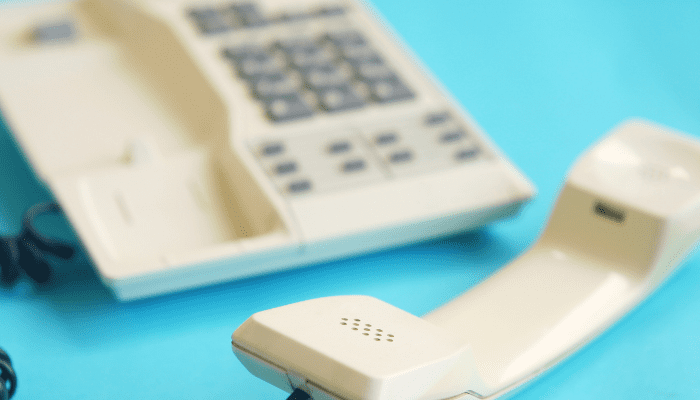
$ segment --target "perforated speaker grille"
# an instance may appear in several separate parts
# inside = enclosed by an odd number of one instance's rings
[[[395,335],[391,333],[387,333],[381,328],[379,328],[358,318],[350,318],[342,317],[340,320],[340,325],[344,326],[351,330],[356,332],[361,335],[372,339],[377,342],[381,342],[383,341],[391,343],[395,341],[396,339]]]

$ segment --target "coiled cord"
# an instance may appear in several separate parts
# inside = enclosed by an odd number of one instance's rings
[[[12,367],[10,359],[6,352],[0,349],[0,400],[8,400],[14,395],[17,385],[17,377]]]
[[[58,203],[40,203],[29,208],[22,217],[22,230],[18,236],[0,237],[0,282],[8,287],[17,281],[22,271],[35,281],[39,283],[47,282],[51,276],[51,269],[46,257],[47,253],[65,259],[70,259],[74,254],[75,250],[70,246],[57,240],[47,237],[39,233],[33,224],[34,219],[41,214],[62,212]]]

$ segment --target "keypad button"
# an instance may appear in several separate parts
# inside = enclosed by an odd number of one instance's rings
[[[306,81],[310,87],[316,90],[320,90],[335,87],[347,86],[350,82],[350,77],[346,72],[334,65],[330,64],[315,66],[309,69],[305,74]]]
[[[455,160],[462,162],[462,161],[466,161],[471,160],[477,157],[480,153],[480,149],[477,147],[472,147],[474,148],[462,149],[457,151],[454,155]]]
[[[256,5],[252,3],[243,3],[241,4],[236,4],[230,6],[234,11],[244,26],[249,27],[259,27],[267,25],[269,23],[266,19],[262,14]]]
[[[397,164],[406,163],[412,160],[413,158],[413,153],[409,150],[401,150],[403,151],[398,151],[390,154],[389,158],[389,162]]]
[[[189,15],[194,21],[202,34],[208,35],[226,32],[232,28],[227,18],[214,8],[207,7],[205,8],[194,9],[189,11]]]
[[[307,70],[309,67],[331,63],[335,57],[333,53],[326,47],[307,39],[302,38],[286,41],[278,42],[277,46],[285,53],[293,66],[302,70]]]
[[[239,74],[242,76],[249,79],[255,79],[263,76],[283,73],[284,65],[280,60],[269,53],[265,51],[256,51],[245,54],[237,63]]]
[[[297,181],[291,182],[287,187],[288,192],[293,194],[297,194],[310,191],[312,187],[312,185],[311,181],[307,180],[299,180]]]
[[[326,35],[327,39],[329,40],[339,48],[344,49],[355,49],[364,48],[368,47],[368,43],[362,34],[357,31],[345,31],[341,32],[336,32],[330,33]]]
[[[329,112],[335,112],[359,108],[365,105],[365,103],[354,88],[348,85],[349,86],[335,87],[319,92],[319,103],[323,109]]]
[[[460,129],[456,129],[458,130],[453,130],[445,132],[444,133],[440,135],[440,142],[445,143],[451,143],[459,141],[465,137],[466,137],[466,135],[464,131]]]
[[[253,89],[255,96],[261,99],[265,99],[275,97],[281,97],[296,94],[301,90],[301,83],[287,74],[278,73],[276,74],[263,76],[253,83]]]
[[[262,145],[261,154],[264,156],[269,157],[279,155],[285,152],[285,147],[283,143],[279,142],[273,142],[275,143],[270,143]]]
[[[276,165],[275,170],[276,174],[280,175],[284,175],[293,173],[297,171],[298,169],[297,163],[293,161],[287,161]]]
[[[375,138],[375,143],[379,146],[384,146],[392,144],[397,142],[398,141],[398,137],[396,133],[392,132],[385,132],[378,134]]]
[[[289,96],[267,99],[265,102],[268,117],[273,121],[280,122],[288,121],[312,116],[313,112],[307,103],[302,99],[300,95],[293,95]]]
[[[332,154],[338,154],[345,153],[351,150],[352,147],[349,141],[339,141],[339,142],[335,142],[330,144],[328,147],[328,152]]]
[[[392,79],[395,75],[392,69],[384,63],[382,59],[376,55],[371,55],[373,56],[349,61],[355,68],[358,77],[363,80],[368,81],[372,81]]]
[[[412,91],[398,79],[394,78],[395,79],[386,79],[369,82],[370,91],[372,99],[380,103],[386,103],[411,99],[415,96]]]
[[[367,165],[366,164],[365,160],[361,159],[357,159],[353,160],[350,160],[343,163],[342,167],[342,171],[346,173],[358,172],[365,169]]]

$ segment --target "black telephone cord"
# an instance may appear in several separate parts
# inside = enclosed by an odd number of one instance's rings
[[[0,237],[0,282],[8,287],[17,281],[22,271],[35,281],[39,283],[47,282],[51,276],[51,270],[46,255],[50,254],[65,259],[70,259],[75,251],[71,246],[43,235],[33,225],[34,219],[41,214],[61,212],[60,205],[53,203],[41,203],[33,206],[26,211],[22,219],[22,229],[19,235],[14,236]]]

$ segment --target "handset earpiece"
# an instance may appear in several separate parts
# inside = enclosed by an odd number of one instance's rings
[[[476,287],[420,319],[373,298],[348,296],[311,300],[255,314],[233,333],[234,353],[253,374],[290,392],[300,388],[314,399],[377,400],[451,400],[471,398],[494,399],[547,370],[606,329],[646,297],[675,270],[700,239],[700,141],[641,120],[624,123],[581,156],[570,172],[545,229],[537,243],[519,258]],[[378,342],[371,337],[379,333],[384,335]],[[390,329],[394,343],[386,340]]]

